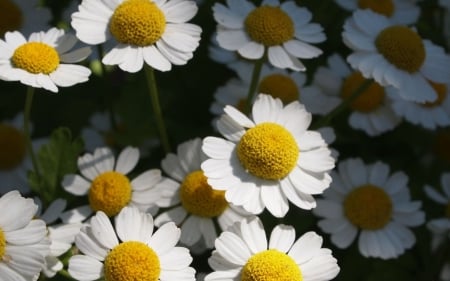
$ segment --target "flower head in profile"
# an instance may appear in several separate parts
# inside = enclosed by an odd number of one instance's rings
[[[276,217],[283,217],[289,209],[289,201],[302,209],[310,209],[316,206],[315,200],[312,195],[321,193],[329,186],[331,179],[328,173],[334,166],[334,159],[325,141],[319,132],[307,130],[311,120],[311,116],[299,102],[295,101],[284,106],[280,99],[275,99],[265,94],[259,94],[252,108],[252,120],[232,106],[225,106],[225,114],[217,121],[218,131],[226,138],[206,137],[203,141],[202,149],[209,158],[202,163],[201,167],[211,186],[218,190],[225,190],[225,197],[227,201],[239,206],[254,214],[260,213],[265,208]]]
[[[336,260],[332,255],[331,250],[322,247],[322,237],[311,231],[304,234],[296,240],[295,229],[291,226],[280,224],[273,229],[268,240],[264,227],[258,217],[252,217],[236,223],[221,234],[215,243],[215,249],[208,261],[214,271],[205,277],[205,281],[229,281],[238,280],[245,281],[264,280],[268,281],[285,280],[295,281],[330,280],[334,278],[340,270]]]
[[[119,0],[115,1],[83,0],[78,11],[72,15],[72,26],[75,30],[78,38],[85,43],[96,45],[112,40],[116,43],[103,58],[102,62],[107,65],[117,65],[123,70],[129,72],[136,72],[142,69],[144,62],[153,68],[162,71],[169,71],[172,65],[183,65],[193,57],[193,53],[199,44],[201,27],[186,22],[193,18],[197,12],[197,6],[194,1],[178,0]]]
[[[52,28],[45,32],[40,32],[32,33],[28,40],[18,31],[10,32],[6,32],[4,40],[0,40],[0,79],[8,81],[19,81],[24,84],[36,88],[42,88],[54,92],[58,92],[58,87],[67,87],[72,86],[78,83],[86,82],[91,72],[89,68],[79,65],[71,64],[84,60],[91,52],[90,47],[85,47],[75,50],[71,50],[77,42],[76,37],[71,34],[65,34],[63,29]]]
[[[213,7],[214,17],[217,23],[217,41],[220,46],[225,49],[238,52],[245,59],[260,59],[267,54],[269,62],[277,68],[288,68],[297,71],[306,69],[299,59],[309,59],[319,56],[323,51],[310,44],[323,42],[326,38],[319,24],[311,23],[312,15],[308,9],[297,6],[294,1],[286,1],[282,3],[277,0],[263,0],[260,6],[256,7],[253,3],[247,0],[236,1],[226,0],[227,5],[216,3]]]
[[[367,166],[360,158],[350,158],[339,163],[337,172],[332,172],[333,181],[329,189],[324,192],[323,199],[317,199],[317,206],[312,213],[322,218],[317,225],[325,232],[331,234],[331,241],[339,248],[348,248],[359,234],[358,241],[359,252],[364,256],[386,259],[396,258],[414,245],[416,240],[414,234],[409,228],[423,224],[426,216],[421,209],[421,202],[411,200],[407,185],[408,177],[402,172],[396,172],[390,175],[389,166],[381,162],[376,162]]]

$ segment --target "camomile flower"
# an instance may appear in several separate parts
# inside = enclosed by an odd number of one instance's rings
[[[227,0],[225,5],[216,2],[213,7],[213,15],[217,24],[217,41],[222,48],[233,51],[237,51],[243,58],[254,60],[263,58],[267,52],[268,61],[277,68],[289,68],[296,71],[305,70],[305,67],[299,59],[308,59],[316,57],[322,54],[322,50],[310,44],[323,42],[326,38],[322,27],[316,23],[310,23],[312,15],[308,9],[297,6],[294,1],[286,1],[282,3],[277,0],[263,0],[260,6],[256,7],[253,3],[247,0],[234,1]]]
[[[76,37],[71,34],[65,34],[64,30],[55,28],[51,28],[46,32],[40,32],[32,33],[27,41],[19,31],[9,32],[5,33],[5,40],[0,40],[0,79],[8,81],[19,81],[24,84],[37,88],[42,88],[54,92],[58,92],[58,87],[67,87],[72,86],[78,83],[86,82],[91,72],[89,68],[79,65],[71,64],[83,60],[92,52],[88,46],[71,51],[77,42]]]
[[[204,281],[231,281],[238,280],[245,281],[264,280],[268,281],[281,280],[299,281],[330,280],[337,276],[340,270],[336,260],[332,255],[331,250],[322,247],[323,238],[312,231],[303,234],[296,240],[295,228],[291,226],[280,224],[274,227],[267,241],[265,229],[258,217],[252,217],[237,223],[219,236],[215,243],[215,248],[208,262],[214,271],[206,276]]]
[[[161,161],[161,165],[164,171],[177,182],[178,188],[172,191],[172,201],[170,205],[174,207],[158,215],[155,220],[155,225],[158,226],[171,221],[180,226],[181,230],[180,242],[191,248],[197,244],[199,253],[204,248],[210,249],[214,247],[214,242],[217,237],[217,232],[215,228],[215,221],[220,226],[221,230],[225,230],[235,222],[242,220],[245,216],[249,216],[249,213],[227,202],[224,195],[225,191],[215,190],[207,183],[207,179],[201,169],[200,165],[206,158],[201,149],[202,141],[199,137],[182,143],[177,147],[177,154],[170,153]]]
[[[330,188],[323,193],[323,199],[318,199],[316,208],[311,212],[324,219],[319,220],[318,225],[325,233],[331,234],[331,242],[339,248],[348,248],[354,240],[358,238],[358,247],[361,254],[365,257],[374,257],[384,259],[396,258],[412,247],[416,240],[414,234],[409,228],[423,224],[425,219],[425,214],[420,210],[421,202],[411,200],[407,185],[408,177],[402,172],[396,172],[390,175],[389,166],[381,162],[376,162],[367,166],[360,158],[350,158],[339,163],[337,172],[332,171],[333,180]]]
[[[396,24],[384,16],[368,10],[358,10],[345,22],[343,35],[344,43],[354,51],[346,58],[353,68],[360,71],[365,78],[372,78],[382,86],[393,86],[399,89],[399,93],[402,98],[418,102],[432,102],[436,100],[437,96],[428,80],[438,83],[450,83],[450,58],[441,47],[434,45],[431,41],[422,39],[416,31],[406,26]]]
[[[311,116],[299,102],[295,101],[284,106],[280,99],[275,99],[265,94],[259,94],[252,108],[252,120],[233,107],[228,105],[224,108],[225,113],[217,122],[218,131],[226,138],[212,137],[206,137],[203,141],[202,151],[209,157],[202,163],[201,168],[208,179],[208,184],[215,189],[225,191],[225,197],[228,202],[237,205],[254,214],[259,214],[265,208],[276,217],[283,217],[289,209],[289,201],[302,209],[310,209],[316,206],[315,200],[312,195],[321,193],[329,186],[331,179],[328,173],[334,166],[334,160],[326,143],[319,132],[307,130],[311,120]]]
[[[78,11],[72,15],[72,26],[76,31],[77,38],[86,43],[95,45],[104,43],[110,40],[114,40],[115,44],[113,48],[108,50],[101,62],[107,65],[117,65],[123,70],[129,72],[136,72],[142,69],[144,62],[153,68],[162,71],[169,71],[172,65],[183,65],[193,57],[193,53],[199,44],[201,28],[195,24],[185,23],[194,17],[198,9],[195,1],[175,0],[120,0],[109,2],[94,0],[83,0]]]
[[[83,254],[74,255],[69,260],[68,272],[74,279],[86,281],[96,280],[101,278],[105,280],[158,280],[165,281],[178,280],[195,281],[195,270],[189,266],[192,261],[188,249],[176,246],[180,236],[180,231],[173,222],[166,223],[153,233],[154,225],[151,214],[141,212],[135,207],[124,207],[115,218],[115,224],[114,229],[107,215],[99,211],[91,219],[89,225],[85,225],[75,239],[76,246]]]

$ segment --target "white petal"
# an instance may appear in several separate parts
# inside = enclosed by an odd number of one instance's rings
[[[115,169],[115,171],[119,172],[123,174],[128,174],[137,164],[139,160],[139,149],[132,147],[126,147],[120,154],[118,157]]]

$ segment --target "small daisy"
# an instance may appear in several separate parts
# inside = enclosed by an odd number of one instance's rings
[[[91,218],[90,225],[84,226],[75,240],[76,245],[84,255],[75,255],[70,258],[68,270],[71,276],[77,280],[89,281],[101,278],[105,280],[159,280],[163,281],[176,280],[195,281],[195,270],[189,266],[192,261],[188,249],[181,247],[176,247],[180,236],[180,231],[173,222],[166,223],[153,233],[154,228],[153,219],[150,214],[140,212],[136,207],[125,207],[115,218],[115,226],[114,229],[108,217],[101,211]]]
[[[209,249],[213,248],[217,234],[214,223],[217,221],[221,229],[225,230],[236,221],[239,221],[250,214],[239,208],[230,204],[225,200],[224,191],[216,190],[212,189],[207,183],[207,179],[201,170],[200,165],[206,158],[201,149],[202,141],[199,137],[182,143],[177,147],[177,154],[170,153],[162,160],[161,165],[164,171],[178,182],[178,187],[173,192],[172,209],[162,213],[155,219],[155,225],[159,226],[167,222],[172,221],[176,224],[181,226],[181,233],[180,242],[190,247],[199,242]]]
[[[268,95],[258,94],[252,109],[252,120],[232,106],[225,106],[225,113],[217,123],[218,130],[226,139],[215,137],[208,137],[204,139],[202,149],[209,159],[203,162],[201,167],[210,184],[214,189],[226,191],[225,196],[227,201],[239,206],[254,214],[259,214],[266,207],[270,213],[277,217],[283,217],[289,209],[289,201],[303,209],[310,209],[317,206],[312,195],[321,193],[329,186],[331,179],[328,173],[334,166],[334,160],[326,143],[319,132],[307,130],[311,120],[311,116],[297,100],[284,107],[280,99],[275,99]]]
[[[418,102],[432,102],[437,99],[437,95],[427,80],[433,81],[437,83],[450,83],[450,58],[441,47],[434,45],[431,41],[422,39],[416,31],[406,26],[396,24],[383,15],[377,14],[369,10],[358,10],[345,22],[343,35],[344,43],[351,48],[354,52],[348,56],[347,60],[353,68],[360,71],[365,78],[372,78],[382,86],[393,86],[399,89],[399,93],[402,98]]]
[[[37,88],[42,88],[54,92],[58,92],[58,86],[63,87],[67,87],[72,86],[78,83],[86,82],[91,72],[88,68],[80,65],[75,65],[70,63],[79,62],[86,58],[91,52],[90,48],[86,47],[71,51],[77,42],[76,37],[70,34],[65,34],[64,30],[52,28],[46,32],[42,32],[32,33],[27,41],[23,35],[18,31],[5,33],[5,41],[0,40],[0,79],[8,81],[19,81],[24,84]]]
[[[76,32],[78,38],[85,43],[94,45],[103,43],[113,39],[116,43],[102,59],[102,63],[109,65],[117,65],[123,70],[129,72],[136,72],[142,69],[144,62],[155,69],[162,71],[167,71],[171,69],[171,65],[183,65],[193,57],[193,53],[199,44],[201,28],[195,24],[185,23],[194,17],[198,9],[195,1],[175,0],[118,0],[110,3],[96,0],[83,0],[78,11],[72,15],[72,25]]]
[[[270,63],[278,68],[289,68],[296,71],[305,70],[304,66],[298,58],[305,59],[313,58],[322,54],[322,50],[310,44],[323,42],[326,38],[322,28],[319,24],[311,23],[312,15],[310,11],[305,8],[298,7],[294,1],[286,1],[281,4],[279,0],[263,0],[259,7],[246,0],[235,1],[227,0],[227,5],[216,3],[213,7],[214,17],[217,23],[217,40],[220,46],[225,49],[238,52],[245,59],[261,59],[266,53]]]
[[[266,232],[259,218],[255,217],[235,224],[229,229],[221,234],[215,243],[216,250],[212,254],[208,261],[214,271],[205,277],[205,281],[230,281],[239,280],[243,281],[264,280],[286,280],[295,281],[330,280],[334,278],[340,270],[336,260],[332,255],[331,250],[322,247],[323,238],[313,232],[307,232],[295,241],[296,234],[294,227],[281,224],[274,227],[267,241]]]
[[[418,226],[424,223],[425,216],[421,209],[421,201],[411,201],[407,185],[408,177],[402,172],[396,172],[389,176],[389,166],[381,162],[368,165],[359,159],[348,159],[339,163],[337,172],[333,171],[332,176],[333,180],[330,188],[323,193],[324,198],[317,200],[317,206],[312,212],[323,219],[318,222],[318,226],[325,232],[331,234],[331,240],[338,248],[347,248],[356,238],[359,232],[358,245],[360,253],[366,257],[375,257],[385,259],[396,258],[414,245],[415,241],[414,233],[408,227]]]
[[[31,198],[27,199],[21,196],[19,192],[15,190],[7,193],[0,198],[0,275],[2,280],[30,281],[39,274],[44,264],[44,259],[49,250],[49,242],[46,238],[47,233],[45,221],[38,219],[33,219],[38,208]]]

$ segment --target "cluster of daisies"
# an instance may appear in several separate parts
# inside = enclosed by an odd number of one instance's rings
[[[445,47],[423,38],[415,26],[420,16],[419,4],[411,0],[372,1],[338,0],[332,2],[348,14],[340,30],[344,52],[323,49],[318,45],[327,41],[325,30],[309,9],[291,0],[228,0],[209,3],[216,28],[208,47],[211,59],[226,66],[234,76],[213,93],[211,132],[208,136],[192,138],[178,144],[175,151],[166,151],[157,167],[149,167],[143,159],[149,151],[165,144],[163,139],[152,138],[140,146],[128,145],[116,149],[114,138],[121,117],[100,111],[90,118],[90,125],[79,132],[85,142],[84,152],[76,157],[76,173],[65,173],[58,184],[65,197],[42,203],[38,190],[33,190],[29,182],[31,170],[39,178],[36,154],[49,139],[31,139],[30,111],[33,90],[39,88],[53,93],[89,80],[93,71],[88,60],[99,60],[101,64],[131,74],[144,71],[152,77],[153,70],[165,72],[189,62],[202,42],[202,27],[191,22],[207,1],[175,0],[82,0],[67,8],[67,30],[48,25],[51,12],[21,0],[5,0],[0,5],[9,14],[0,17],[0,77],[3,81],[18,81],[28,88],[25,112],[0,123],[0,279],[10,281],[46,280],[56,276],[83,281],[103,279],[108,281],[145,280],[269,281],[282,280],[306,281],[335,279],[341,270],[333,249],[346,249],[354,245],[363,258],[396,259],[417,244],[413,228],[425,225],[432,233],[431,252],[450,240],[450,172],[441,174],[442,193],[427,183],[423,189],[429,200],[447,208],[445,216],[426,221],[421,201],[413,198],[408,175],[379,159],[368,163],[361,157],[345,158],[331,145],[342,136],[331,127],[329,121],[343,110],[348,110],[348,126],[371,138],[392,132],[404,121],[431,131],[450,125],[450,56]],[[315,217],[318,227],[298,234],[298,226],[282,223],[287,216],[300,210]],[[24,7],[40,14],[41,31],[36,32],[39,23],[28,23]],[[450,280],[450,263],[439,268],[441,279]],[[209,253],[207,264],[197,269],[195,257]],[[323,56],[325,62],[309,72],[308,62]],[[442,10],[448,14],[449,3],[441,0]],[[274,219],[280,221],[269,230]],[[165,128],[156,117],[160,130]]]

